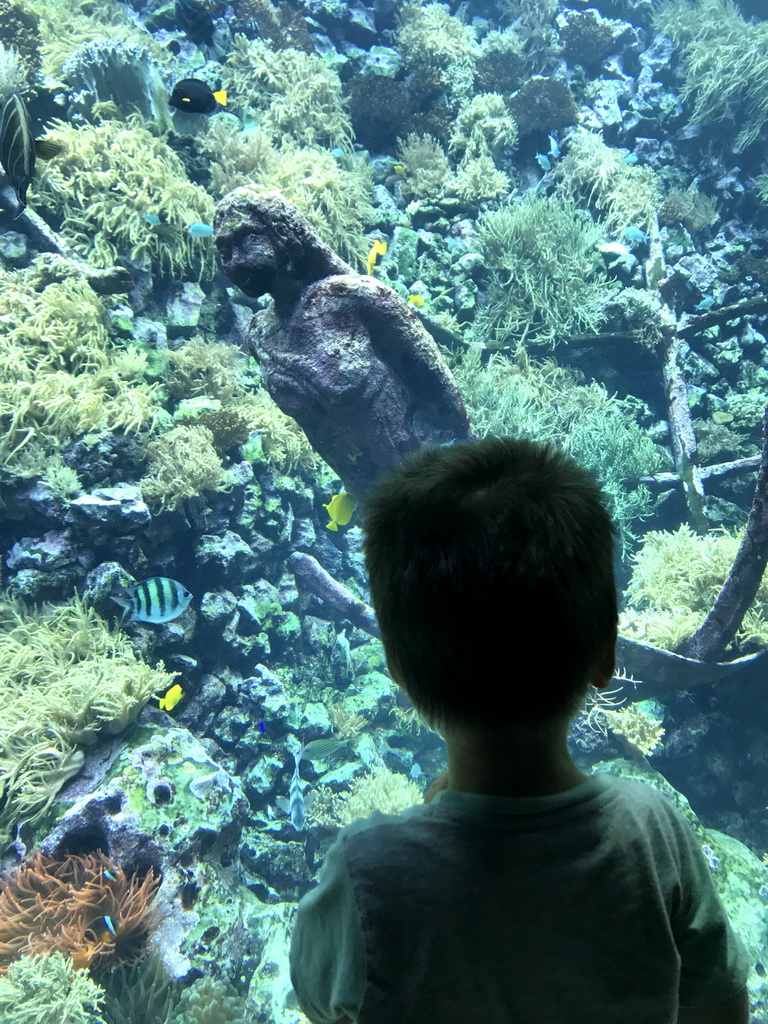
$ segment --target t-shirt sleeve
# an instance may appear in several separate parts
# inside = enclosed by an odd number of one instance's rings
[[[714,883],[711,868],[704,854],[699,840],[683,817],[675,809],[673,816],[680,867],[681,884],[672,917],[673,934],[681,959],[679,999],[680,1005],[687,1008],[702,1008],[719,1004],[735,996],[745,987],[750,965],[745,947],[732,926]]]
[[[345,1019],[356,1020],[363,998],[365,985],[365,951],[363,935],[352,883],[344,856],[343,838],[339,837],[329,850],[318,878],[317,886],[301,899],[293,925],[290,952],[290,969],[291,981],[300,1007],[313,1024],[334,1024]]]

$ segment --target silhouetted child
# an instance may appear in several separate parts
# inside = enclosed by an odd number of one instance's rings
[[[747,1024],[746,953],[730,926],[699,843],[680,813],[651,786],[601,773],[585,776],[573,762],[565,744],[570,721],[582,705],[588,685],[606,687],[615,667],[617,600],[613,571],[613,527],[598,486],[568,455],[534,442],[505,438],[421,450],[384,474],[366,503],[365,550],[373,599],[391,674],[447,744],[448,773],[433,786],[427,801],[396,816],[378,814],[345,828],[328,853],[316,887],[299,904],[291,950],[292,979],[300,1005],[313,1024],[623,1024]]]

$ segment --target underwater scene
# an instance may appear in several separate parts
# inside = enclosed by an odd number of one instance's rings
[[[750,1020],[768,1023],[768,661],[768,159],[768,8],[759,0],[230,0],[0,0],[0,1022],[7,1024],[297,1024],[307,1021],[292,985],[288,956],[298,900],[311,890],[339,830],[378,811],[395,815],[419,803],[446,768],[445,745],[389,675],[366,573],[361,522],[365,498],[382,473],[414,449],[509,436],[551,442],[574,457],[602,486],[617,532],[615,568],[621,601],[617,666],[609,688],[591,692],[569,731],[570,754],[582,771],[641,780],[668,796],[691,825],[716,888],[749,955]],[[518,653],[512,609],[505,686]]]

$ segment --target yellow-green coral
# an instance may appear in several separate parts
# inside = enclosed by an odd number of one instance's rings
[[[134,430],[153,426],[156,413],[154,404],[156,388],[143,380],[146,357],[139,353],[125,351],[111,342],[107,327],[108,299],[99,297],[84,280],[42,256],[25,271],[12,273],[0,272],[0,321],[4,325],[0,343],[0,463],[7,473],[12,473],[26,445],[36,438],[46,452],[93,429]]]
[[[276,52],[260,40],[249,40],[242,35],[236,35],[226,66],[226,73],[230,107],[260,127],[271,141],[279,144],[288,139],[300,147],[337,146],[351,150],[353,133],[339,77],[319,56],[288,48]]]
[[[661,201],[658,179],[651,167],[633,166],[623,162],[621,152],[606,145],[600,134],[581,129],[573,136],[568,152],[557,165],[556,170],[562,192],[575,200],[583,199],[592,204],[602,217],[606,231],[619,238],[627,227],[638,227],[646,231]]]
[[[239,131],[221,119],[210,126],[203,145],[212,159],[211,174],[214,193],[220,197],[238,186],[248,185],[260,192],[279,192],[302,212],[321,238],[343,258],[358,265],[367,251],[363,236],[363,228],[371,213],[370,201],[372,185],[371,169],[360,159],[349,156],[340,161],[328,152],[309,148],[299,148],[288,140],[276,145],[262,129]]]
[[[422,801],[422,794],[417,785],[401,773],[394,773],[383,765],[379,765],[353,781],[348,792],[335,794],[326,787],[318,787],[316,806],[312,810],[312,817],[321,824],[343,826],[370,815],[377,810],[386,814],[398,814],[407,808]]]
[[[46,167],[37,182],[38,200],[60,214],[62,232],[94,266],[111,266],[124,256],[160,274],[193,277],[212,274],[216,265],[211,239],[194,238],[186,229],[195,222],[211,223],[215,206],[213,198],[187,178],[183,163],[164,141],[152,135],[135,114],[125,122],[106,120],[96,125],[76,126],[56,120],[48,137],[62,145],[63,151]],[[148,215],[160,217],[160,223],[152,226],[144,219]]]
[[[10,966],[5,976],[0,977],[0,1016],[4,1024],[41,1024],[47,1022],[58,1024],[93,1024],[101,1019],[98,1013],[104,997],[104,990],[83,970],[76,970],[70,958],[59,952],[37,957],[22,957]]]
[[[139,486],[146,501],[159,509],[174,510],[183,499],[194,497],[204,490],[227,490],[229,486],[225,470],[213,443],[213,434],[206,427],[182,425],[173,428],[150,443],[147,448],[149,471],[141,480]]]
[[[633,558],[634,568],[627,590],[628,605],[621,617],[621,630],[623,634],[673,651],[697,630],[711,609],[730,570],[741,541],[741,534],[720,531],[698,536],[685,524],[674,532],[654,531],[645,535],[643,545]],[[753,604],[746,614],[736,638],[737,646],[768,648],[768,577],[761,584]]]
[[[111,627],[80,600],[43,611],[28,608],[15,598],[0,602],[0,703],[4,711],[0,723],[0,841],[5,842],[20,819],[36,820],[47,811],[61,785],[82,767],[83,755],[78,746],[95,742],[100,732],[117,733],[133,721],[153,693],[165,691],[175,676],[138,660],[127,637]]]
[[[438,3],[408,2],[400,8],[401,27],[397,40],[397,47],[403,55],[409,70],[436,77],[441,81],[447,97],[451,103],[471,95],[476,63],[479,51],[472,29],[450,13],[450,6]]]

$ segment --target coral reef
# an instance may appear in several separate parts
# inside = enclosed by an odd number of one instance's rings
[[[173,511],[183,500],[196,496],[205,490],[221,491],[229,487],[224,467],[214,445],[214,434],[204,426],[179,425],[152,441],[147,447],[146,453],[149,463],[149,471],[140,482],[142,493],[149,504],[160,509]]]
[[[83,970],[76,970],[70,957],[58,952],[40,956],[24,956],[11,964],[4,976],[0,978],[0,1013],[5,1024],[38,1024],[42,1021],[55,1021],[59,1024],[93,1024],[101,1019],[98,1014],[103,1002],[103,989]]]
[[[3,428],[0,452],[4,477],[21,467],[25,447],[36,441],[46,454],[60,446],[91,430],[132,431],[154,425],[156,387],[143,380],[147,357],[138,352],[123,349],[111,343],[107,325],[108,299],[100,298],[87,283],[65,268],[63,275],[49,257],[39,257],[28,270],[12,273],[0,272],[0,312],[4,325],[4,356],[0,370],[0,422]]]
[[[561,202],[555,198],[527,196],[520,203],[507,202],[500,209],[486,213],[480,218],[478,242],[490,275],[486,301],[479,311],[475,325],[478,337],[489,347],[520,344],[552,344],[568,335],[597,329],[603,320],[603,308],[616,286],[608,280],[599,261],[595,246],[603,238],[603,229],[569,201]]]
[[[729,573],[740,544],[740,535],[725,531],[699,536],[684,524],[674,532],[652,531],[645,535],[642,546],[633,556],[633,572],[627,588],[628,605],[622,615],[622,633],[674,651],[697,630],[712,607]],[[768,583],[764,581],[751,608],[747,611],[736,638],[737,650],[768,647]]]
[[[109,267],[121,258],[131,260],[159,275],[200,277],[214,272],[214,250],[208,240],[195,238],[186,230],[194,222],[210,223],[213,216],[213,201],[202,189],[188,180],[182,162],[166,143],[152,135],[135,114],[125,121],[103,121],[96,125],[75,126],[62,121],[55,121],[49,136],[64,149],[37,184],[40,200],[59,212],[61,230],[94,266]],[[149,224],[147,216],[160,218],[157,224]]]
[[[115,631],[80,601],[40,613],[26,609],[19,600],[5,600],[0,606],[0,654],[3,719],[0,728],[0,788],[5,796],[0,815],[0,836],[5,842],[22,818],[35,823],[47,813],[63,783],[82,769],[83,755],[78,746],[92,744],[101,733],[115,734],[132,722],[152,694],[167,689],[175,676],[138,661],[127,638]]]

